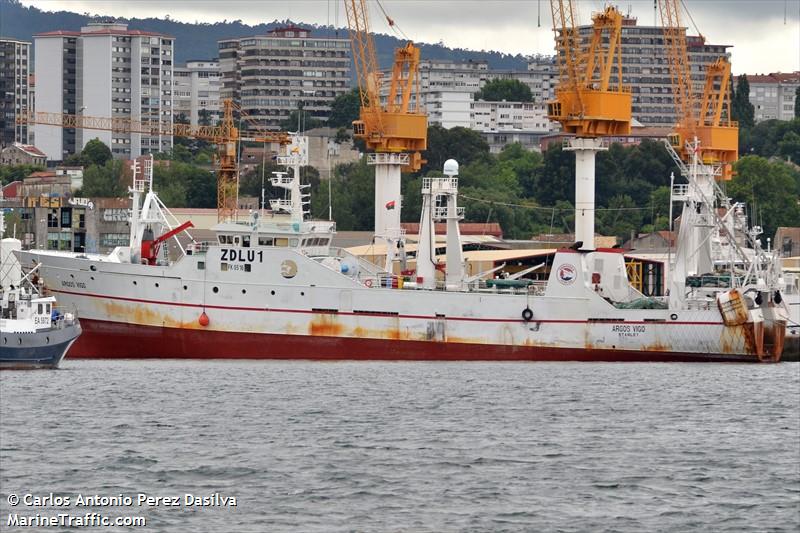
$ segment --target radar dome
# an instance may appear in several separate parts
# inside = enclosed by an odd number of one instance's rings
[[[459,166],[458,162],[454,159],[449,159],[445,161],[443,171],[445,175],[449,176],[453,176],[458,175],[459,170]]]

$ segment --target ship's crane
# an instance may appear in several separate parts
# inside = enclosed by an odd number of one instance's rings
[[[548,103],[548,118],[561,124],[563,131],[575,134],[565,149],[576,152],[575,240],[582,242],[582,249],[594,250],[595,180],[595,157],[597,152],[607,149],[601,138],[605,136],[630,134],[632,96],[629,88],[623,84],[621,52],[622,15],[615,7],[607,7],[604,11],[594,14],[591,38],[585,47],[576,24],[577,13],[574,0],[550,0],[556,44],[556,56],[559,69],[559,84],[555,92],[555,100]]]
[[[670,135],[669,141],[684,163],[690,163],[696,150],[700,162],[718,168],[715,172],[717,179],[728,180],[732,179],[732,165],[738,158],[738,124],[732,120],[730,105],[731,65],[725,56],[706,66],[704,87],[702,98],[699,102],[692,81],[685,29],[681,23],[679,0],[659,0],[660,15],[664,32],[665,45],[667,49],[675,103],[678,114],[678,122],[674,133]]]
[[[732,176],[732,164],[738,158],[738,125],[730,119],[730,63],[723,56],[706,67],[704,89],[700,101],[692,80],[685,29],[681,24],[679,0],[658,0],[669,62],[678,121],[674,132],[669,137],[667,146],[688,184],[673,185],[670,201],[682,203],[681,221],[674,264],[669,276],[670,306],[677,308],[685,304],[687,277],[713,271],[718,266],[715,262],[715,243],[720,242],[720,228],[725,227],[728,234],[728,262],[750,262],[733,237],[733,227],[719,216],[718,206],[727,208],[725,218],[729,218],[733,210],[726,196],[717,184],[716,180],[729,180]]]
[[[375,167],[375,236],[387,243],[387,271],[391,262],[400,259],[403,237],[400,227],[401,213],[401,170],[418,171],[424,162],[420,156],[427,146],[427,115],[420,110],[419,95],[419,49],[411,42],[395,50],[394,60],[386,103],[381,102],[382,75],[378,64],[373,38],[370,33],[369,14],[366,0],[344,0],[360,96],[360,118],[352,123],[355,137],[363,139],[371,152],[368,156],[368,162]],[[393,21],[387,17],[389,24],[394,25]]]
[[[215,126],[194,126],[163,121],[146,121],[120,117],[96,117],[83,115],[46,112],[36,112],[24,113],[17,118],[17,123],[45,125],[66,128],[79,128],[90,130],[110,131],[117,133],[134,133],[155,136],[167,136],[191,138],[208,141],[217,145],[217,153],[215,159],[218,195],[217,199],[218,221],[235,220],[238,200],[238,174],[237,149],[238,143],[244,141],[287,145],[292,142],[288,133],[263,131],[259,132],[256,137],[243,137],[235,124],[233,113],[235,106],[232,100],[226,98],[223,102],[223,113],[220,123]]]

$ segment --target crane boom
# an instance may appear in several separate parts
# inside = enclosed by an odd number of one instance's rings
[[[211,142],[217,145],[217,153],[215,159],[217,170],[217,205],[219,222],[235,218],[238,201],[238,181],[237,142],[246,141],[286,145],[292,143],[288,133],[263,131],[258,133],[255,137],[241,137],[233,117],[234,103],[227,98],[223,102],[223,112],[221,122],[215,126],[197,126],[159,121],[138,120],[124,117],[97,117],[73,114],[45,112],[30,112],[19,115],[15,121],[19,124],[36,124],[67,128],[75,128],[122,133],[131,133],[158,136],[158,135],[197,139]]]
[[[369,13],[365,0],[345,0],[345,9],[348,22],[349,33],[357,75],[361,108],[360,117],[366,131],[382,131],[379,93],[381,85],[381,72],[379,68],[373,40],[369,32]]]
[[[556,92],[556,99],[548,104],[548,118],[560,123],[564,131],[582,137],[594,138],[612,135],[625,135],[630,133],[632,99],[629,87],[623,85],[622,74],[621,45],[622,15],[616,8],[609,6],[604,11],[593,15],[593,30],[591,40],[585,50],[575,21],[577,12],[572,0],[551,0],[551,9],[553,20],[560,80]],[[613,87],[611,83],[612,73],[616,73],[617,82]]]
[[[395,51],[387,102],[385,106],[381,104],[380,94],[382,78],[369,25],[368,9],[366,0],[344,0],[360,95],[360,117],[353,124],[355,136],[364,140],[369,150],[381,153],[409,153],[409,162],[405,168],[412,171],[419,170],[423,162],[420,152],[427,148],[427,116],[418,109],[418,85],[419,49],[410,41]]]
[[[684,28],[681,24],[679,0],[658,0],[664,34],[665,45],[667,49],[675,103],[678,119],[675,132],[670,135],[670,141],[681,159],[687,163],[692,160],[693,152],[697,150],[700,162],[708,165],[719,166],[718,178],[724,180],[733,179],[732,165],[738,158],[738,124],[732,120],[730,105],[731,65],[725,56],[706,66],[703,96],[698,100],[691,78],[691,70]],[[699,144],[693,148],[688,147],[696,138]]]

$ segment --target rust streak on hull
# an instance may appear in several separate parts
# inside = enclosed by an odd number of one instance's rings
[[[507,345],[343,337],[339,336],[241,333],[134,325],[94,320],[83,320],[84,333],[70,351],[70,358],[182,358],[205,359],[285,359],[350,360],[477,361],[582,361],[615,362],[639,361],[650,362],[759,362],[758,357],[745,355],[688,353],[601,349],[596,348],[576,349],[547,346],[511,346]],[[315,354],[311,357],[301,357],[297,354]]]

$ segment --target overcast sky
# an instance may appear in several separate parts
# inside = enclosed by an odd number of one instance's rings
[[[382,5],[403,32],[412,40],[477,50],[494,50],[516,54],[552,53],[553,39],[549,0],[382,0]],[[698,29],[711,43],[732,45],[732,64],[735,73],[787,72],[800,70],[800,0],[684,0]],[[346,25],[342,0],[22,0],[23,4],[36,6],[45,10],[61,10],[121,17],[165,17],[188,22],[211,22],[240,19],[250,24],[289,19],[297,22]],[[641,25],[654,25],[654,0],[624,0],[614,4],[638,18]],[[588,23],[592,12],[601,9],[606,2],[599,0],[577,0],[581,22]],[[372,27],[375,32],[391,33],[375,1],[370,0]],[[684,14],[683,21],[695,35],[693,23]]]

